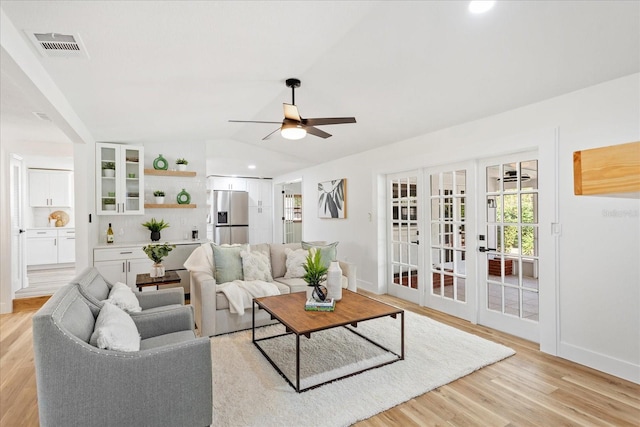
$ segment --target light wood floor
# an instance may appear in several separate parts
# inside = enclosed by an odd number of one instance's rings
[[[470,324],[459,319],[388,296],[374,296],[384,301],[421,314],[479,336],[508,346],[516,350],[516,355],[464,377],[357,424],[358,427],[451,425],[456,426],[574,426],[602,425],[615,426],[640,426],[640,386],[568,361],[541,353],[536,344],[484,327]],[[37,307],[27,304],[18,312],[0,316],[0,426],[38,426],[38,415],[31,329],[31,318]]]

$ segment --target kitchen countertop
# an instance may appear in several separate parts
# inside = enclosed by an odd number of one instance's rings
[[[201,240],[178,240],[165,242],[165,241],[152,242],[148,241],[138,242],[127,242],[108,244],[100,244],[95,246],[94,249],[124,248],[140,248],[147,245],[152,244],[160,244],[167,243],[171,245],[199,245],[203,243],[207,243],[208,240],[199,239]]]
[[[28,230],[46,230],[65,229],[72,229],[76,228],[72,225],[71,226],[67,225],[68,226],[58,227],[52,227],[48,226],[40,227],[27,227]]]

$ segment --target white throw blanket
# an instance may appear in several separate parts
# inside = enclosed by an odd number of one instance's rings
[[[248,281],[234,280],[234,281],[216,285],[216,291],[224,293],[229,302],[230,312],[239,315],[243,315],[246,308],[251,308],[253,303],[253,298],[266,296],[279,295],[280,293],[278,287],[272,283],[259,280]]]

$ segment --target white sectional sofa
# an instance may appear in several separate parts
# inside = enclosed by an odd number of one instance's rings
[[[223,286],[218,284],[215,278],[217,274],[213,251],[213,244],[205,243],[195,250],[185,264],[185,268],[190,271],[191,289],[191,303],[194,307],[196,324],[201,336],[212,336],[251,328],[252,322],[252,303],[243,314],[232,313],[228,297],[219,289]],[[246,245],[250,252],[260,252],[266,255],[270,261],[271,273],[273,279],[272,284],[276,286],[281,294],[296,292],[306,292],[308,288],[307,283],[300,277],[287,278],[287,258],[286,249],[297,250],[302,248],[301,243],[281,244],[266,244]],[[342,287],[353,291],[357,291],[356,278],[356,264],[338,261],[343,274]],[[274,323],[268,314],[262,310],[256,310],[256,325],[261,326]],[[313,242],[313,245],[323,246],[325,242]]]

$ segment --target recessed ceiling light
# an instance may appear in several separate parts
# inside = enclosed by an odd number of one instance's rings
[[[256,169],[256,165],[250,164],[252,165],[248,165],[248,169]]]
[[[474,0],[470,2],[468,9],[470,13],[479,14],[484,13],[488,11],[494,7],[496,1],[492,0]]]

